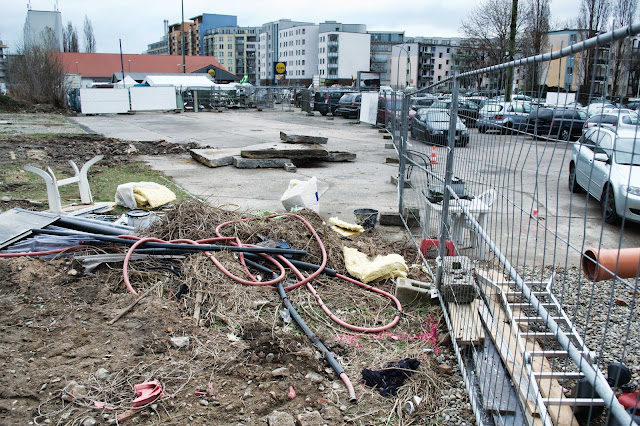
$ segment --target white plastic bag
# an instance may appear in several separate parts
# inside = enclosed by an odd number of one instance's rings
[[[302,181],[293,179],[289,182],[289,186],[282,196],[281,201],[284,207],[287,211],[291,211],[291,209],[296,207],[301,208],[307,208],[319,213],[319,199],[317,187],[317,178],[314,176],[307,181]]]

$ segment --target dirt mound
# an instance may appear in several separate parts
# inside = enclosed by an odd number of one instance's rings
[[[70,159],[81,163],[97,155],[105,155],[105,159],[101,162],[120,163],[129,161],[133,155],[162,155],[187,153],[191,149],[197,147],[196,143],[180,144],[171,143],[163,140],[150,142],[126,142],[118,139],[108,138],[98,135],[88,134],[86,135],[51,135],[34,137],[24,136],[0,137],[0,153],[4,157],[2,161],[21,162],[46,161],[48,166],[52,163],[65,163]]]
[[[41,104],[35,104],[35,105],[22,102],[14,99],[6,95],[0,95],[0,113],[67,113],[67,111],[59,109],[51,105]]]

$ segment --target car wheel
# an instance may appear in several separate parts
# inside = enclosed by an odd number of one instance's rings
[[[559,135],[559,139],[565,141],[569,141],[571,137],[571,134],[569,130],[570,129],[564,128],[562,130],[561,128]]]
[[[322,112],[321,113],[322,116],[326,116],[327,114],[328,113],[324,111]]]
[[[482,127],[478,127],[478,132],[483,134],[486,133],[486,128]]]
[[[503,127],[501,130],[501,133],[504,134],[512,134],[513,132],[513,127],[512,129],[513,124],[511,122],[507,122]]]
[[[607,184],[603,192],[601,200],[601,206],[603,218],[606,223],[613,224],[617,224],[619,221],[619,216],[617,215],[615,201],[614,193],[611,187],[611,185]]]
[[[570,163],[569,169],[569,173],[568,186],[570,191],[574,193],[579,193],[583,192],[583,190],[581,186],[577,183],[576,178],[576,170],[575,165],[574,163]]]

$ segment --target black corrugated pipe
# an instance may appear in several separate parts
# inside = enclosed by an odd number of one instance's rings
[[[292,259],[286,259],[293,265],[300,269],[312,271],[317,271],[321,266],[313,264],[310,263]],[[335,277],[338,272],[331,268],[325,267],[326,268],[321,272],[331,277]],[[245,258],[253,260],[261,260],[262,258],[261,256],[254,254],[248,253],[245,254]],[[274,259],[285,266],[287,266],[281,262],[278,258]]]
[[[356,397],[354,388],[344,370],[334,357],[332,352],[320,341],[300,316],[292,305],[285,291],[281,281],[277,285],[278,292],[285,306],[296,323],[304,332],[307,336],[323,353],[327,361],[338,376],[342,379],[346,386],[349,393],[349,397],[350,401],[355,401]],[[246,264],[264,272],[272,274],[275,277],[279,276],[270,269],[249,259],[245,259]]]
[[[305,250],[271,248],[257,247],[231,246],[204,244],[195,244],[191,245],[187,244],[171,243],[145,242],[139,245],[145,248],[160,248],[177,250],[183,252],[206,251],[224,251],[250,253],[281,254],[303,255],[307,254]],[[84,237],[112,243],[130,246],[137,242],[135,239],[122,238],[106,235],[66,231],[62,231],[47,229],[32,229],[33,234],[40,234]]]

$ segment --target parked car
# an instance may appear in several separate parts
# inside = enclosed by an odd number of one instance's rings
[[[617,224],[621,218],[635,222],[640,223],[640,138],[635,131],[627,129],[618,129],[617,133],[609,129],[596,127],[587,131],[578,142],[574,143],[569,169],[569,190],[576,193],[586,190],[588,194],[600,201],[603,218],[606,223]]]
[[[496,130],[502,133],[508,133],[521,130],[526,130],[526,121],[528,116],[532,109],[531,104],[524,102],[503,102],[499,103],[489,103],[483,106],[479,111],[476,125],[480,133],[485,133],[489,130]]]
[[[478,116],[479,106],[473,102],[465,100],[459,100],[458,103],[458,116],[464,119],[467,127],[475,127]],[[441,108],[446,109],[450,111],[452,104],[451,100],[441,100],[433,103],[432,108]]]
[[[351,90],[328,89],[326,90],[319,90],[315,92],[314,99],[314,111],[318,111],[321,115],[325,116],[329,113],[335,114],[335,110],[337,109],[339,101],[342,96],[347,93],[355,93]]]
[[[433,103],[437,101],[437,98],[433,97],[417,97],[411,99],[411,108],[415,111],[419,110],[421,108],[425,108],[430,107]]]
[[[402,109],[402,97],[391,94],[386,94],[384,95],[380,95],[378,101],[378,108],[376,122],[377,124],[384,125],[386,129],[391,130],[395,122],[396,128],[400,128],[402,119],[401,115]]]
[[[612,102],[608,101],[597,101],[589,104],[586,108],[587,115],[590,117],[596,114],[600,114],[618,108]]]
[[[579,139],[582,134],[582,130],[587,119],[586,112],[572,108],[537,108],[532,110],[527,119],[527,132],[532,134],[537,137],[547,137],[566,141]]]
[[[634,129],[640,133],[640,116],[637,112],[629,110],[610,110],[606,113],[594,115],[587,120],[584,125],[583,132],[584,134],[590,128],[598,126],[608,128],[615,131],[618,128],[627,128]]]
[[[362,96],[360,93],[348,93],[343,95],[340,99],[336,109],[333,115],[341,116],[347,118],[358,118],[360,115],[361,100]]]
[[[448,136],[450,117],[449,111],[442,109],[429,108],[427,109],[420,109],[412,119],[412,123],[410,132],[412,138],[424,140],[429,143],[444,145],[448,144]],[[469,141],[469,135],[467,127],[463,124],[461,118],[456,121],[455,146],[467,146]]]

